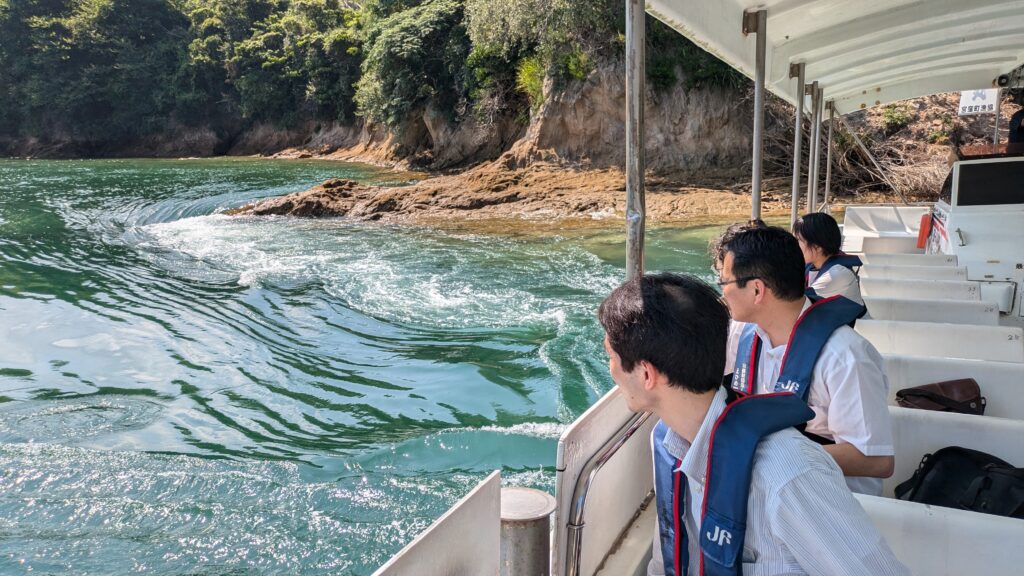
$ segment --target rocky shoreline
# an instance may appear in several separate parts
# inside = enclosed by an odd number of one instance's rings
[[[613,168],[592,170],[567,168],[556,163],[534,162],[524,167],[515,166],[511,158],[499,159],[456,174],[434,176],[410,185],[388,187],[372,186],[345,179],[331,179],[309,189],[257,202],[228,212],[232,215],[284,215],[300,217],[344,217],[359,220],[395,222],[419,222],[444,220],[545,219],[623,219],[625,212],[625,180],[623,172]],[[722,217],[742,218],[749,215],[751,207],[749,185],[731,185],[726,180],[698,186],[685,183],[693,179],[681,177],[648,176],[646,183],[647,216],[650,221],[663,222]],[[789,214],[789,179],[769,179],[762,200],[762,210],[767,215]]]

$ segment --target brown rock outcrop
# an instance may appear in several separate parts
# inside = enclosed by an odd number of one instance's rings
[[[230,212],[236,215],[287,215],[305,217],[340,216],[362,220],[411,221],[517,219],[591,219],[622,218],[625,210],[625,184],[622,172],[616,169],[590,170],[568,170],[556,164],[538,162],[523,168],[510,168],[504,158],[457,175],[434,177],[412,185],[399,187],[378,187],[362,185],[349,180],[333,179],[308,190],[262,201]],[[749,214],[751,203],[748,190],[732,190],[722,186],[690,186],[657,177],[648,177],[646,198],[648,217],[653,221],[677,221],[708,217],[744,217]],[[769,191],[763,196],[764,213],[788,213],[788,178],[769,182]],[[773,183],[780,189],[774,194],[770,191]]]

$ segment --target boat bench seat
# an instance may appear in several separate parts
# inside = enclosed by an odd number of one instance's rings
[[[969,325],[961,324],[861,319],[857,321],[855,329],[870,342],[881,354],[896,354],[918,356],[958,358],[1024,363],[1024,330],[1018,327]]]
[[[917,248],[917,232],[911,236],[898,234],[882,235],[864,235],[844,234],[841,250],[848,253],[891,253],[914,254],[924,254],[923,249]]]
[[[866,264],[860,268],[859,273],[860,278],[935,280],[953,280],[964,281],[968,280],[966,267],[942,266],[892,265]]]
[[[922,322],[933,322],[995,326],[999,326],[999,308],[995,303],[978,301],[957,300],[865,297],[864,302],[868,312],[866,318],[876,320],[888,320]]]
[[[935,358],[900,355],[885,355],[885,366],[890,386],[889,403],[895,405],[895,391],[905,388],[955,379],[972,378],[978,382],[982,394],[987,400],[985,415],[980,418],[995,417],[1024,421],[1024,363],[1017,363],[945,358]]]
[[[866,253],[858,255],[865,266],[871,265],[886,266],[958,266],[958,256],[951,254],[919,254],[897,253]]]
[[[860,280],[860,287],[862,296],[867,297],[891,298],[928,299],[937,299],[981,301],[981,290],[978,283],[970,281],[915,279],[898,279],[865,277]]]
[[[892,423],[895,455],[895,470],[893,476],[883,481],[883,496],[893,498],[895,486],[911,477],[925,455],[949,446],[958,446],[986,452],[1000,458],[1017,467],[1024,467],[1024,421],[993,417],[981,417],[970,415],[931,411],[890,406],[889,410]]]
[[[1024,524],[1021,520],[879,497],[855,495],[858,500],[897,557],[916,575],[939,576],[955,576],[978,573],[991,574],[1016,574],[1024,564]]]

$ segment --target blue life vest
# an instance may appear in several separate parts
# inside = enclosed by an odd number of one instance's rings
[[[854,321],[863,314],[864,306],[839,295],[816,301],[802,313],[791,333],[778,378],[773,388],[774,392],[791,392],[806,401],[816,362],[826,342],[835,330]],[[745,394],[754,394],[757,390],[758,366],[762,344],[753,324],[748,324],[740,335],[731,387],[738,392]]]
[[[857,256],[839,252],[826,260],[820,268],[816,277],[820,278],[823,275],[831,268],[838,265],[849,269],[856,275],[854,268],[858,268],[863,265],[861,259]],[[805,294],[813,300],[816,300],[821,298],[813,288],[811,288],[810,273],[817,270],[811,264],[806,264],[805,269]]]
[[[745,532],[749,490],[757,445],[763,437],[775,432],[810,420],[815,413],[798,397],[790,393],[739,396],[731,391],[729,404],[714,424],[709,441],[707,470],[705,476],[705,490],[700,527],[700,576],[737,576],[742,574],[742,555]],[[688,537],[684,521],[687,508],[686,495],[686,477],[678,469],[681,463],[664,448],[663,442],[670,429],[660,420],[652,432],[652,449],[654,454],[656,499],[662,555],[666,576],[687,576],[689,560]]]

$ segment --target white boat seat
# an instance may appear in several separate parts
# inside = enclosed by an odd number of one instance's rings
[[[859,276],[863,278],[900,279],[952,280],[967,281],[967,267],[938,266],[894,265],[888,265],[866,264],[859,269]]]
[[[999,309],[996,304],[989,302],[958,300],[896,298],[863,298],[868,311],[867,318],[877,320],[889,320],[923,322],[935,322],[995,326],[999,325]]]
[[[972,378],[978,382],[982,394],[988,401],[984,417],[999,417],[1024,421],[1024,363],[999,362],[945,358],[934,358],[897,355],[885,355],[885,366],[890,385],[889,403],[895,405],[895,392],[904,388],[954,379]]]
[[[958,260],[956,255],[950,254],[917,254],[895,253],[872,253],[868,254],[860,254],[859,256],[865,266],[869,265],[890,266],[957,266]]]
[[[843,251],[849,253],[859,252],[868,253],[890,253],[923,254],[923,249],[917,248],[917,232],[910,236],[872,236],[844,235],[842,247]]]
[[[908,567],[912,574],[923,576],[957,576],[977,573],[1006,575],[1019,573],[1024,563],[1024,522],[1018,519],[981,514],[973,512],[863,495],[855,496],[898,559]]]
[[[862,335],[882,354],[892,354],[989,360],[1007,362],[1024,362],[1024,330],[1018,327],[1000,326],[983,326],[959,324],[861,319],[856,324],[855,330]]]
[[[849,234],[863,235],[912,234],[916,237],[922,216],[930,212],[930,208],[926,206],[860,206],[847,206],[844,216],[844,231]]]
[[[895,454],[895,471],[893,476],[883,481],[883,496],[893,498],[895,486],[911,477],[924,455],[949,446],[957,446],[982,451],[995,456],[1017,467],[1024,467],[1024,421],[993,417],[981,417],[970,415],[931,411],[890,406],[889,410],[892,423]]]
[[[873,278],[863,278],[860,282],[861,294],[865,297],[892,298],[943,299],[981,301],[981,291],[978,283],[969,281],[936,280],[893,279]]]

